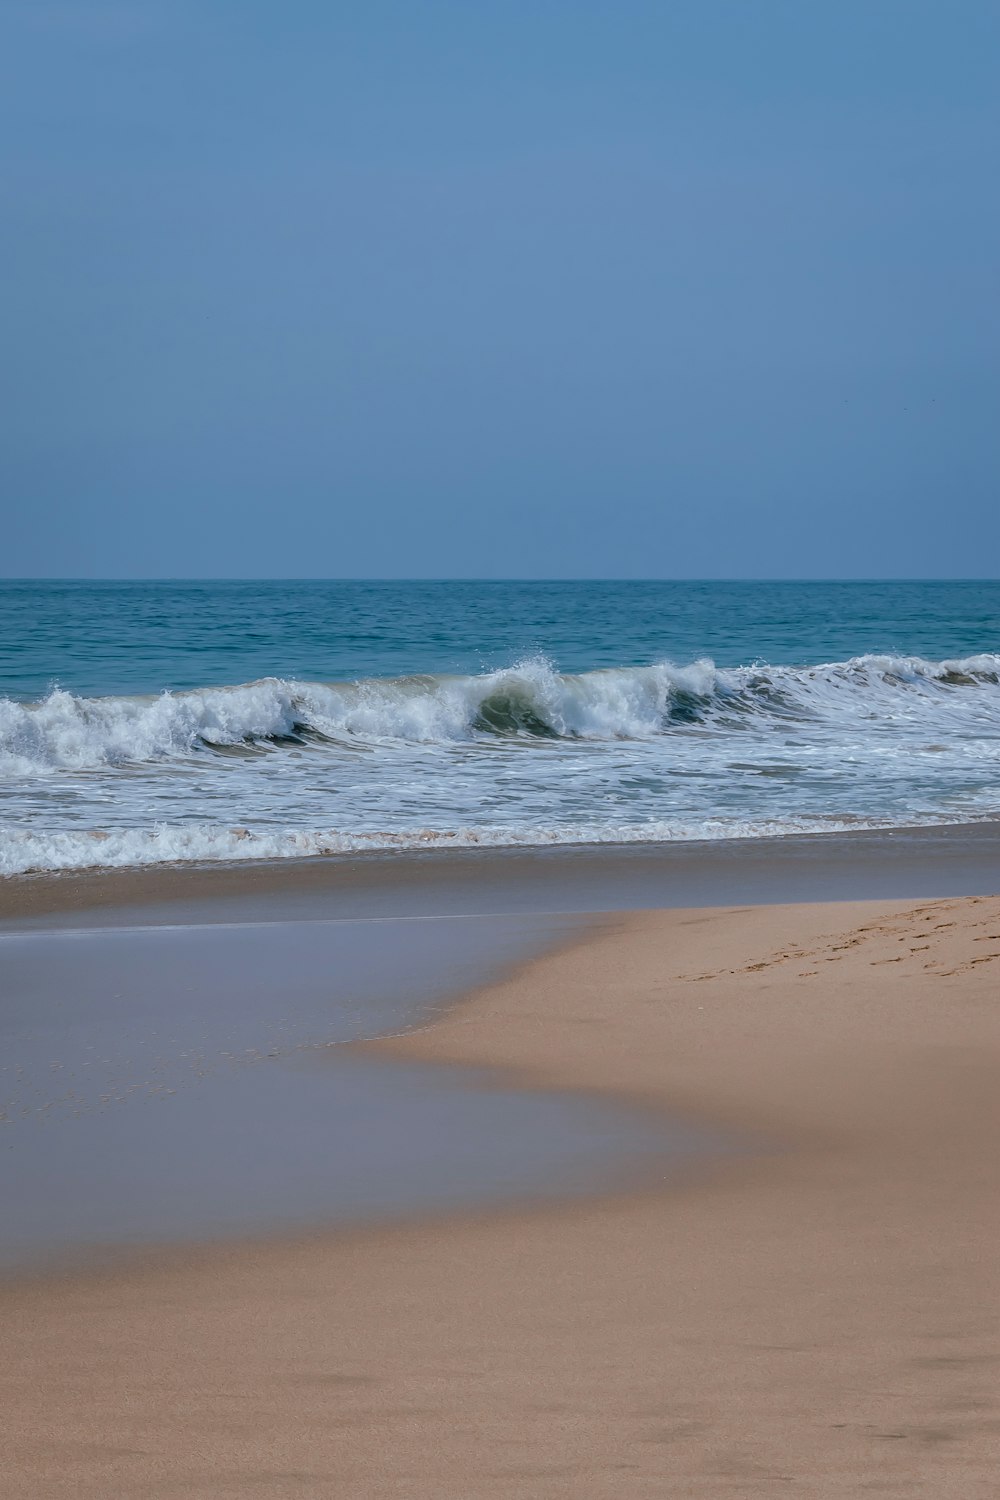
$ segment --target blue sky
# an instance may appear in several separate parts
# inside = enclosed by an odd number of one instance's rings
[[[5,512],[0,572],[9,576],[985,576],[1000,573],[998,266],[1000,262],[1000,6],[975,0],[657,0],[427,0],[265,4],[250,0],[0,0],[0,486]]]

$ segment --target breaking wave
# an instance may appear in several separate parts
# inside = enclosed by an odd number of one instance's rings
[[[505,670],[474,676],[422,676],[332,684],[266,679],[234,687],[211,687],[150,697],[82,698],[58,689],[32,705],[0,697],[0,774],[17,778],[211,755],[216,756],[328,745],[354,747],[387,742],[425,744],[506,740],[642,740],[680,731],[756,729],[776,724],[856,721],[868,734],[905,720],[926,720],[928,729],[968,717],[980,724],[984,715],[1000,725],[1000,654],[934,662],[913,657],[869,656],[814,667],[758,666],[724,669],[709,660],[561,674],[544,660],[529,660]]]

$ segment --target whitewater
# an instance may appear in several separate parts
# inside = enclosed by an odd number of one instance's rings
[[[0,698],[0,873],[181,861],[263,859],[375,849],[478,844],[525,845],[771,836],[782,833],[972,821],[1000,816],[1000,654],[983,653],[937,660],[901,655],[865,655],[810,665],[717,666],[710,658],[564,673],[539,654],[497,671],[433,673],[327,682],[277,677],[156,694],[86,696],[56,687],[39,699]]]

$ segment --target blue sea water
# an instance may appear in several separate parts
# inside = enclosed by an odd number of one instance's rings
[[[0,582],[0,872],[196,859],[256,858],[426,844],[666,840],[967,820],[1000,815],[1000,582],[356,582],[316,581],[78,582]]]

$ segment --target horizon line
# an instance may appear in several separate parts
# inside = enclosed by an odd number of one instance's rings
[[[713,576],[648,576],[584,575],[576,576],[508,575],[500,576],[468,575],[328,575],[288,574],[192,575],[50,575],[0,575],[0,584],[66,583],[77,584],[217,584],[272,583],[387,584],[544,584],[548,585],[601,584],[921,584],[1000,583],[1000,574],[991,576],[959,575],[952,576],[904,575],[809,576],[805,575]]]

